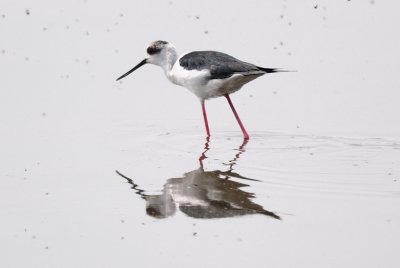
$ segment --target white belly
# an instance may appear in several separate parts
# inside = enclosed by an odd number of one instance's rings
[[[235,74],[228,78],[222,79],[213,79],[209,80],[210,76],[210,72],[207,70],[187,70],[183,68],[178,63],[173,66],[170,72],[166,74],[168,79],[172,82],[176,84],[184,87],[191,91],[194,94],[201,99],[206,99],[223,96],[227,94],[230,94],[238,90],[245,84],[265,73],[258,73],[253,75],[249,75]]]

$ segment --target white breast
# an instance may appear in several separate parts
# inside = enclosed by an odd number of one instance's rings
[[[252,75],[248,75],[236,74],[228,78],[222,79],[213,79],[209,80],[210,76],[209,70],[188,70],[183,68],[179,63],[179,58],[170,71],[166,73],[167,78],[173,83],[184,87],[191,91],[194,94],[201,99],[207,99],[222,96],[226,94],[230,94],[240,89],[243,85],[252,80],[263,74],[264,73],[259,73]]]
[[[168,79],[173,83],[184,87],[188,89],[196,95],[201,98],[201,94],[199,95],[203,87],[207,84],[210,74],[208,70],[186,70],[179,64],[179,60],[177,60],[170,72],[166,73]]]

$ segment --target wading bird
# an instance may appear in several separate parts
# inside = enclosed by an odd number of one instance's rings
[[[233,105],[229,95],[237,91],[245,84],[267,73],[272,73],[284,71],[276,68],[263,68],[250,63],[244,62],[224,53],[213,51],[195,51],[179,56],[174,45],[165,41],[154,41],[147,49],[148,57],[143,60],[133,68],[123,75],[118,78],[117,81],[125,77],[145,64],[148,63],[160,66],[163,69],[166,76],[172,83],[185,87],[193,93],[200,99],[207,136],[209,138],[210,134],[205,106],[205,100],[217,97],[224,96],[227,100],[243,133],[244,139],[249,139],[249,136]]]

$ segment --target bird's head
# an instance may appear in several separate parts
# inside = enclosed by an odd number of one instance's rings
[[[174,45],[168,42],[159,40],[160,41],[155,41],[150,44],[147,50],[148,57],[147,57],[126,73],[118,78],[117,81],[125,77],[131,73],[147,63],[157,65],[163,68],[164,70],[171,69],[177,58],[177,53]]]

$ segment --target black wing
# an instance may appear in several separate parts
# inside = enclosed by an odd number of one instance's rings
[[[265,72],[266,68],[261,68],[249,63],[244,62],[224,53],[213,51],[195,51],[187,54],[180,58],[179,62],[182,67],[188,70],[199,70],[210,69],[211,79],[222,79],[227,78],[231,76],[236,73],[244,73],[242,74],[258,72],[256,71]]]

